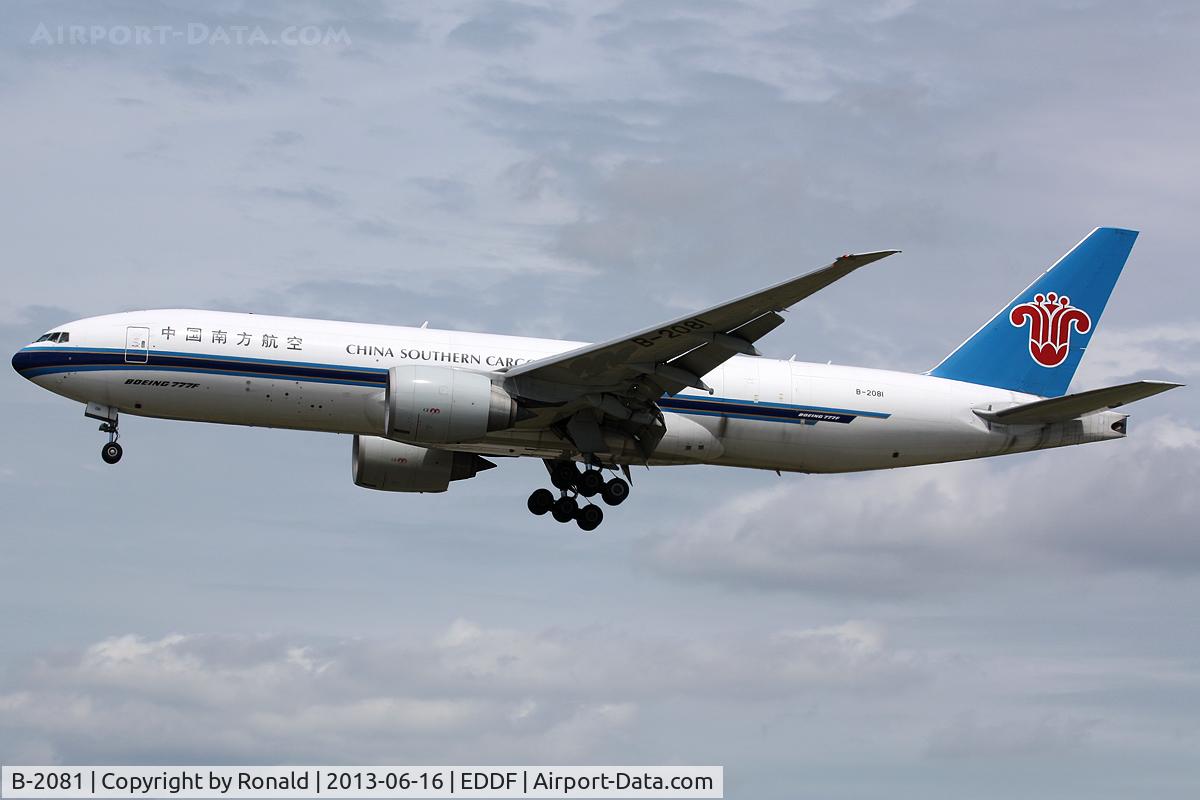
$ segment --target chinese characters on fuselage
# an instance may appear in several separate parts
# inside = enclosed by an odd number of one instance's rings
[[[262,333],[259,339],[260,346],[265,349],[285,349],[295,351],[303,350],[303,338],[295,335],[282,337],[286,344],[286,348],[281,347],[280,341],[281,337],[275,333]],[[231,344],[229,340],[229,333],[224,330],[214,329],[210,331],[210,344],[226,345],[237,347],[250,347],[255,338],[254,334],[244,331],[234,334],[238,338]],[[185,342],[202,342],[204,332],[202,328],[194,327],[186,327]],[[161,329],[160,334],[165,341],[170,341],[178,337],[175,328],[168,326]]]

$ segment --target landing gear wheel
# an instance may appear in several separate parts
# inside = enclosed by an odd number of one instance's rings
[[[565,461],[556,462],[551,472],[551,481],[554,486],[563,491],[567,491],[575,488],[578,479],[580,475],[578,468],[573,462]]]
[[[575,518],[579,511],[579,507],[577,502],[574,497],[563,497],[553,503],[551,510],[552,515],[555,520],[561,523],[565,523],[569,522]]]
[[[602,490],[604,486],[604,479],[602,474],[599,470],[591,469],[583,472],[578,478],[577,483],[579,493],[585,497],[589,498],[594,496]]]
[[[543,515],[550,511],[555,502],[553,493],[546,489],[542,488],[534,491],[529,497],[527,502],[527,506],[530,512],[536,515]]]
[[[603,510],[598,506],[589,504],[580,508],[576,520],[578,527],[584,531],[591,531],[596,529],[600,525],[603,520]]]
[[[628,482],[621,478],[613,478],[606,483],[601,491],[602,498],[608,505],[615,506],[620,504],[629,496],[630,488]]]
[[[121,458],[123,454],[123,449],[117,442],[109,442],[102,447],[101,456],[103,461],[108,464],[116,464]]]

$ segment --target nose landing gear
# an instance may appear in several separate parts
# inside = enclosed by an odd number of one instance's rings
[[[604,514],[602,507],[589,501],[581,506],[578,498],[590,499],[598,494],[609,506],[617,506],[628,497],[630,489],[629,483],[621,477],[614,477],[606,481],[602,470],[592,465],[581,471],[573,461],[548,461],[546,463],[552,483],[561,493],[557,500],[551,491],[543,488],[535,490],[528,498],[527,506],[531,513],[541,516],[550,513],[557,522],[564,523],[574,520],[582,531],[593,531],[603,522]]]
[[[117,441],[119,437],[118,427],[116,421],[100,424],[99,431],[109,433],[109,442],[102,446],[101,454],[102,460],[106,463],[111,465],[119,462],[123,454],[123,449]]]
[[[93,420],[100,420],[100,432],[108,434],[108,443],[100,448],[100,456],[104,463],[111,464],[121,461],[121,456],[124,452],[116,441],[122,437],[116,426],[119,418],[113,405],[103,405],[99,403],[89,403],[84,406],[83,415]]]
[[[109,441],[102,447],[101,454],[102,460],[108,464],[116,464],[121,458],[123,454],[123,449],[117,442],[119,435],[118,425],[119,419],[118,410],[114,407],[93,402],[89,402],[85,405],[84,416],[101,422],[98,430],[109,435]]]

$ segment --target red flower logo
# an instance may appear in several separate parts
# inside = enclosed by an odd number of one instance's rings
[[[1019,328],[1029,322],[1029,353],[1036,363],[1045,367],[1055,367],[1063,363],[1069,352],[1072,326],[1079,334],[1086,334],[1092,327],[1090,316],[1080,308],[1071,306],[1069,297],[1052,292],[1045,294],[1036,294],[1032,302],[1015,305],[1010,314],[1010,323]]]

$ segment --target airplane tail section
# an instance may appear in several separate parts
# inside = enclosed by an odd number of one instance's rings
[[[996,387],[1047,397],[1064,395],[1079,364],[1139,232],[1131,230],[1101,227],[1097,228],[1061,258],[966,341],[928,373],[933,376]]]

